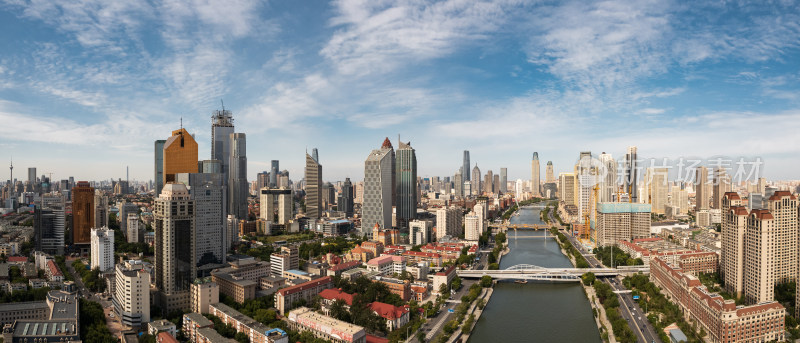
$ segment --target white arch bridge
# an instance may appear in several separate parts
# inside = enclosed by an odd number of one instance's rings
[[[519,264],[503,270],[457,270],[457,275],[462,278],[480,278],[487,275],[496,280],[523,280],[540,281],[563,282],[579,282],[581,277],[584,273],[591,272],[598,276],[610,276],[635,274],[640,272],[645,273],[649,273],[649,266],[629,266],[614,268],[547,268],[533,265],[523,264]]]

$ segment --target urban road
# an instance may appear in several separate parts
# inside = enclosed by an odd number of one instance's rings
[[[621,304],[621,309],[620,313],[626,320],[637,337],[637,342],[653,343],[657,342],[661,343],[660,338],[646,317],[646,313],[640,308],[637,302],[633,301],[631,293],[617,293]],[[548,211],[549,221],[558,227],[561,232],[567,237],[569,241],[586,259],[591,268],[600,268],[604,267],[601,262],[578,242],[575,237],[566,231],[553,216],[553,211]],[[611,286],[612,290],[616,292],[627,290],[622,284],[617,276],[613,278],[597,278]]]

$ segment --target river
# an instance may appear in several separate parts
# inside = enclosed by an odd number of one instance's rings
[[[591,307],[580,285],[576,283],[537,283],[519,284],[511,282],[499,282],[495,286],[493,295],[476,325],[469,339],[469,343],[497,342],[602,342],[594,320]],[[508,237],[510,252],[502,258],[500,268],[504,269],[517,264],[529,264],[545,267],[572,267],[570,261],[561,253],[557,242],[552,238],[543,238],[545,232],[541,231],[519,230],[519,236],[539,236],[535,238],[515,238],[514,232],[510,230]],[[541,224],[539,217],[540,207],[524,207],[519,211],[520,215],[512,217],[511,223]]]

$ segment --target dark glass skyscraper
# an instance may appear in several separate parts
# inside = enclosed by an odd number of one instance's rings
[[[322,179],[322,167],[318,161],[318,155],[316,158],[313,156],[306,153],[305,182],[305,187],[306,197],[305,201],[306,209],[306,215],[310,218],[320,218],[322,209],[321,195]],[[317,155],[317,150],[315,147],[312,152]]]
[[[269,186],[274,188],[277,187],[278,183],[279,164],[279,160],[272,160],[271,163],[271,170],[269,176]]]
[[[462,182],[471,180],[469,171],[471,170],[470,167],[470,155],[468,150],[465,150],[464,153],[463,159],[462,178],[463,178]]]
[[[231,150],[229,179],[228,184],[229,202],[228,213],[239,219],[246,219],[248,215],[248,207],[247,198],[249,193],[248,189],[247,174],[246,137],[245,133],[234,133],[230,135],[230,148]]]
[[[352,183],[350,178],[346,178],[343,185],[341,189],[341,194],[339,202],[337,204],[338,210],[345,213],[348,218],[353,216],[354,208],[354,191]]]
[[[417,164],[415,150],[411,147],[410,143],[399,142],[399,146],[395,153],[395,163],[396,171],[395,175],[396,181],[396,193],[397,199],[396,203],[397,211],[397,221],[398,227],[404,230],[408,228],[408,222],[416,218],[417,198]]]

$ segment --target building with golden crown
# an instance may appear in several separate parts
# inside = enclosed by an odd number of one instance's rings
[[[188,133],[184,128],[172,132],[172,136],[164,143],[163,166],[164,184],[175,181],[175,175],[179,173],[198,173],[198,145],[193,136]]]

